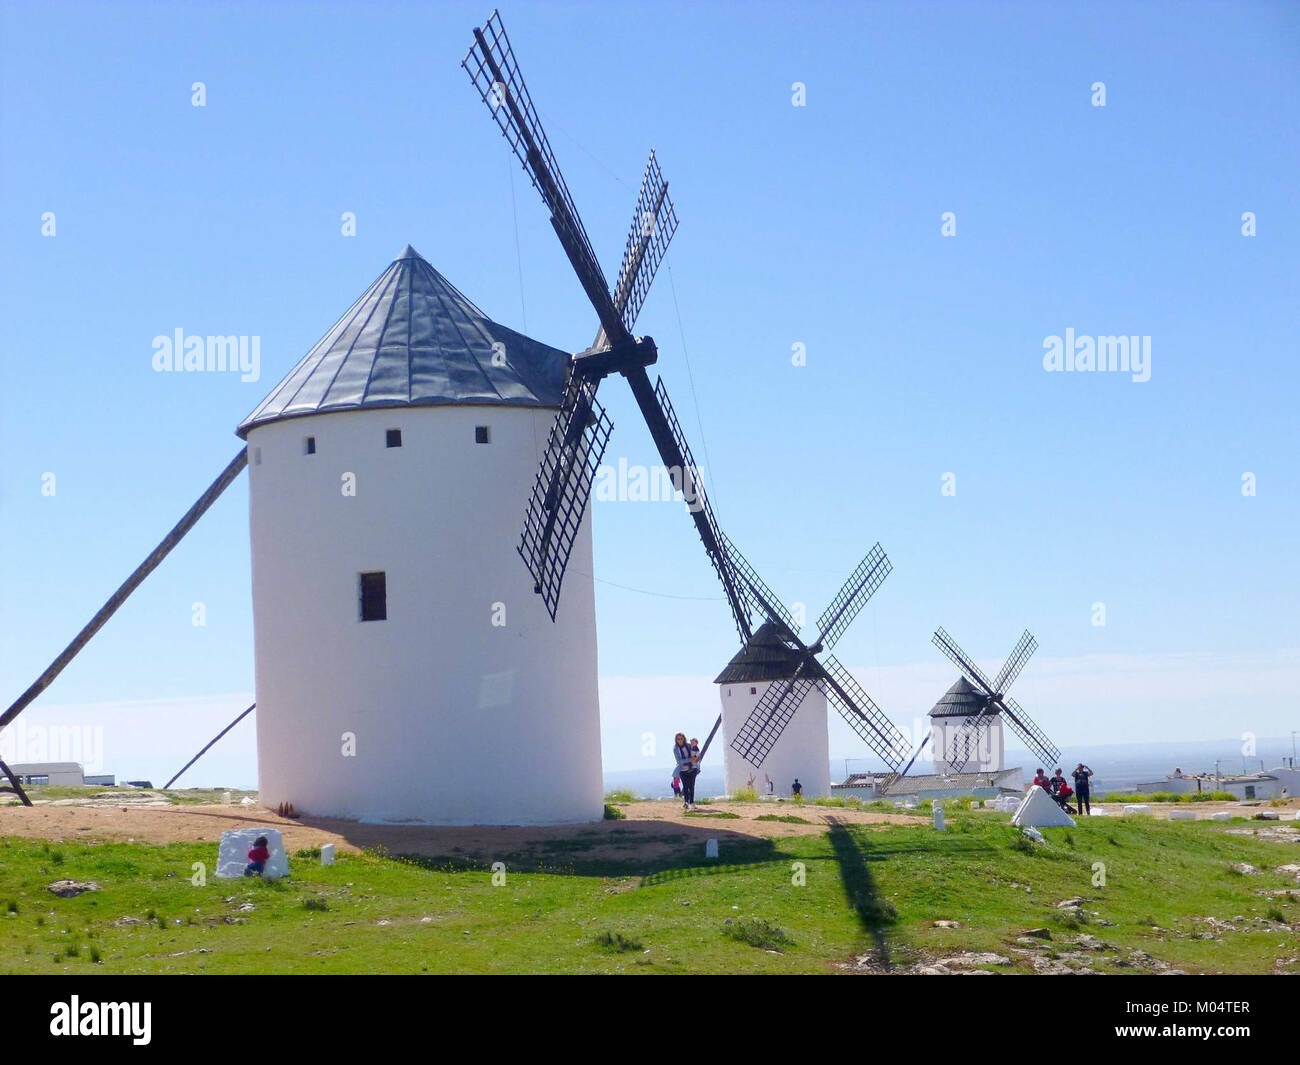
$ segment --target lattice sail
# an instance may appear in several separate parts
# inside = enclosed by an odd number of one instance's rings
[[[627,329],[631,333],[652,283],[678,225],[674,204],[668,194],[668,185],[652,151],[649,159],[627,239],[619,276],[612,299]]]
[[[800,674],[805,667],[801,663],[794,678],[772,682],[729,745],[747,761],[756,767],[761,766],[769,753],[816,682]]]
[[[615,340],[626,339],[625,329],[612,301],[604,275],[550,146],[510,46],[499,12],[494,11],[483,27],[474,31],[475,41],[461,62],[510,146],[551,213],[553,225],[572,264],[607,333]]]
[[[877,543],[849,577],[827,609],[818,620],[819,640],[826,648],[831,648],[855,618],[892,570],[892,566],[881,545]]]
[[[1036,640],[1029,631],[1025,630],[1013,651],[1006,661],[994,682],[994,691],[1000,693],[1005,692],[1019,675],[1038,646]]]
[[[910,744],[907,738],[884,713],[839,661],[832,656],[827,656],[822,665],[829,679],[821,681],[820,685],[828,700],[857,733],[891,770],[897,772],[902,762],[910,753]]]
[[[1061,752],[1050,740],[1042,729],[1033,721],[1016,701],[1005,695],[1002,701],[1008,722],[1012,728],[1033,752],[1048,765],[1059,760]]]
[[[562,580],[587,506],[594,477],[608,443],[613,424],[595,398],[596,384],[572,375],[560,411],[552,427],[527,508],[523,532],[518,550],[534,580],[535,589],[543,598],[551,618],[555,619]]]

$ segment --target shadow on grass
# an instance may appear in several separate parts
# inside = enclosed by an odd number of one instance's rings
[[[490,855],[395,853],[382,849],[369,850],[371,854],[434,872],[483,872],[499,861],[512,872],[606,878],[637,877],[646,888],[682,879],[727,874],[751,866],[791,857],[777,848],[776,841],[711,830],[705,834],[679,830],[657,835],[639,833],[627,841],[631,854],[617,854],[619,840],[607,834],[548,840],[544,845],[519,848]],[[720,859],[705,858],[704,838],[718,839]],[[645,853],[646,845],[660,849],[662,853]]]
[[[891,966],[887,930],[897,917],[897,912],[891,903],[881,897],[868,863],[883,860],[885,855],[868,846],[864,848],[863,841],[851,831],[848,825],[834,818],[829,818],[829,839],[837,860],[846,898],[865,931],[872,939],[877,960],[886,970]]]

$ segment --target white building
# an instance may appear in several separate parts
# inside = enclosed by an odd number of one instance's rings
[[[725,788],[728,794],[750,785],[761,795],[791,797],[793,781],[798,778],[805,798],[825,797],[830,795],[829,747],[826,697],[817,685],[812,686],[760,766],[754,766],[729,746],[770,686],[792,676],[800,659],[793,648],[784,642],[773,625],[765,623],[716,678],[722,703]],[[814,678],[823,674],[814,661],[806,676]]]
[[[48,762],[44,763],[15,763],[8,766],[22,785],[41,786],[39,785],[82,787],[85,783],[82,764],[74,762]],[[0,774],[0,782],[4,782],[4,777]]]
[[[590,516],[582,519],[554,623],[516,550],[527,502],[565,384],[569,356],[491,321],[409,246],[237,429],[248,443],[260,794],[267,807],[289,802],[301,813],[371,820],[456,824],[545,824],[599,820],[603,807]]]
[[[1227,792],[1244,801],[1294,797],[1300,787],[1300,771],[1289,768],[1279,767],[1266,772],[1242,774],[1217,774],[1208,772],[1171,776],[1163,780],[1139,783],[1134,787],[1137,792],[1145,794],[1167,793],[1180,794],[1209,794],[1215,792]]]

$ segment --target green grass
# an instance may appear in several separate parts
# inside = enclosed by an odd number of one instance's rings
[[[119,796],[124,800],[130,800],[139,795],[142,789],[94,786],[73,787],[65,786],[34,785],[23,788],[33,801],[64,799],[82,799]],[[226,791],[230,791],[232,804],[238,804],[243,796],[257,793],[231,789],[179,789],[167,790],[157,789],[146,789],[163,796],[174,805],[209,804],[220,804]]]
[[[811,822],[805,818],[795,815],[786,815],[764,814],[756,817],[755,820],[760,821],[799,824],[811,824]]]
[[[720,826],[609,822],[557,840],[495,853],[431,857],[343,853],[332,866],[295,858],[289,882],[214,878],[214,843],[157,845],[0,839],[0,971],[11,973],[400,973],[829,972],[835,963],[868,953],[895,965],[962,950],[993,951],[1013,958],[1012,971],[1030,970],[1015,941],[1026,928],[1049,927],[1057,950],[1081,929],[1099,937],[1109,948],[1088,954],[1095,969],[1122,971],[1111,963],[1138,949],[1187,972],[1273,972],[1296,968],[1294,940],[1281,926],[1300,927],[1300,894],[1292,881],[1273,868],[1294,859],[1294,846],[1231,833],[1220,823],[1085,819],[1071,830],[1044,830],[1047,841],[1024,849],[1004,815],[956,811],[941,834],[925,823],[832,826],[827,832],[771,840],[735,835]],[[61,878],[94,880],[102,889],[62,900],[45,889]],[[1059,910],[1057,902],[1079,895],[1088,900],[1078,915]],[[192,885],[192,862],[208,864],[207,885]],[[719,837],[719,859],[705,858],[704,838]],[[1231,873],[1235,862],[1248,862],[1262,872],[1247,877]],[[1096,862],[1105,863],[1106,887],[1093,886]],[[959,920],[960,931],[934,928],[937,919]],[[1196,918],[1229,922],[1243,916],[1231,932]],[[491,870],[496,861],[506,863],[504,884]]]
[[[1228,792],[1216,791],[1214,792],[1192,793],[1158,792],[1154,793],[1109,793],[1091,801],[1099,803],[1173,803],[1196,802],[1234,802],[1239,801],[1237,796]]]
[[[631,803],[637,801],[637,796],[629,789],[614,789],[606,793],[605,798],[605,803]]]

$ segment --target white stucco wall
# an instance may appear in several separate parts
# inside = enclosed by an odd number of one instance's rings
[[[248,437],[260,792],[265,805],[292,802],[299,812],[362,819],[454,824],[543,824],[600,820],[603,802],[590,516],[583,520],[553,624],[516,550],[526,503],[555,411],[477,405],[329,412],[253,428]],[[359,574],[385,571],[388,620],[361,622]],[[386,429],[402,429],[402,447],[386,448]],[[345,472],[356,475],[356,496],[341,492]],[[355,734],[355,757],[343,756],[344,733]],[[478,425],[490,426],[490,444],[474,443]],[[505,626],[492,625],[497,603],[505,605]],[[308,435],[316,438],[316,454],[304,454]]]
[[[981,742],[972,750],[971,755],[961,772],[996,772],[1005,768],[1005,739],[1000,715],[995,715],[985,726],[981,726]],[[931,744],[936,772],[950,772],[958,769],[949,760],[958,753],[956,739],[963,725],[969,718],[965,716],[944,716],[931,718],[932,739]],[[1055,766],[1045,766],[1047,772],[1050,776]]]
[[[799,778],[804,798],[830,796],[829,748],[826,697],[818,688],[812,688],[760,767],[753,766],[732,749],[730,744],[771,682],[719,684],[723,718],[724,770],[725,788],[729,795],[746,785],[750,776],[755,776],[754,786],[760,796],[767,795],[765,773],[774,783],[773,796],[790,798],[793,780]]]

